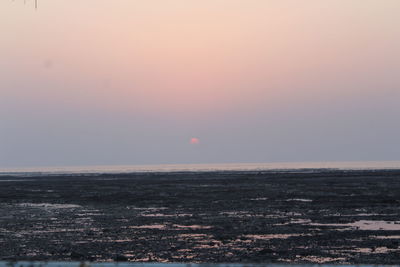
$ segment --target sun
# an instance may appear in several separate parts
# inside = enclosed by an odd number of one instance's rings
[[[192,137],[190,140],[190,144],[192,145],[196,145],[200,144],[200,139],[195,137]]]

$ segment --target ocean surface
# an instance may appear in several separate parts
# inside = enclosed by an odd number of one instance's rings
[[[33,175],[42,175],[57,174],[61,175],[76,174],[90,174],[113,173],[130,173],[153,172],[203,172],[226,171],[285,171],[304,172],[324,169],[327,170],[381,170],[400,169],[400,161],[367,161],[365,162],[314,162],[292,163],[236,163],[214,164],[175,164],[153,165],[113,165],[109,166],[105,165],[97,166],[78,166],[56,167],[15,168],[0,168],[0,176],[9,175],[22,175],[26,176]]]

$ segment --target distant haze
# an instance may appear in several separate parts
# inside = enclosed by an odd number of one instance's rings
[[[203,0],[199,1],[177,0],[88,0],[82,1],[60,0],[40,0],[36,11],[33,1],[3,0],[0,4],[0,168],[49,166],[135,164],[258,162],[274,162],[400,160],[400,0]]]

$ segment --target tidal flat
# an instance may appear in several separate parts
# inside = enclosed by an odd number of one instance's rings
[[[42,175],[0,175],[0,261],[115,261],[213,263],[233,262],[274,263],[400,264],[400,170],[316,170],[284,171],[175,172],[157,173]]]

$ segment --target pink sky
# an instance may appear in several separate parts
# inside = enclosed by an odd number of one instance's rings
[[[34,9],[33,2],[5,1],[0,2],[0,118],[2,122],[0,165],[11,166],[97,164],[244,162],[350,160],[399,160],[397,136],[399,129],[394,122],[399,114],[400,86],[400,0],[309,0],[305,1],[293,0],[210,0],[198,1],[176,0],[116,0],[55,1],[39,0],[39,10]],[[186,141],[195,136],[203,141],[195,149]],[[113,155],[99,155],[105,149]]]

